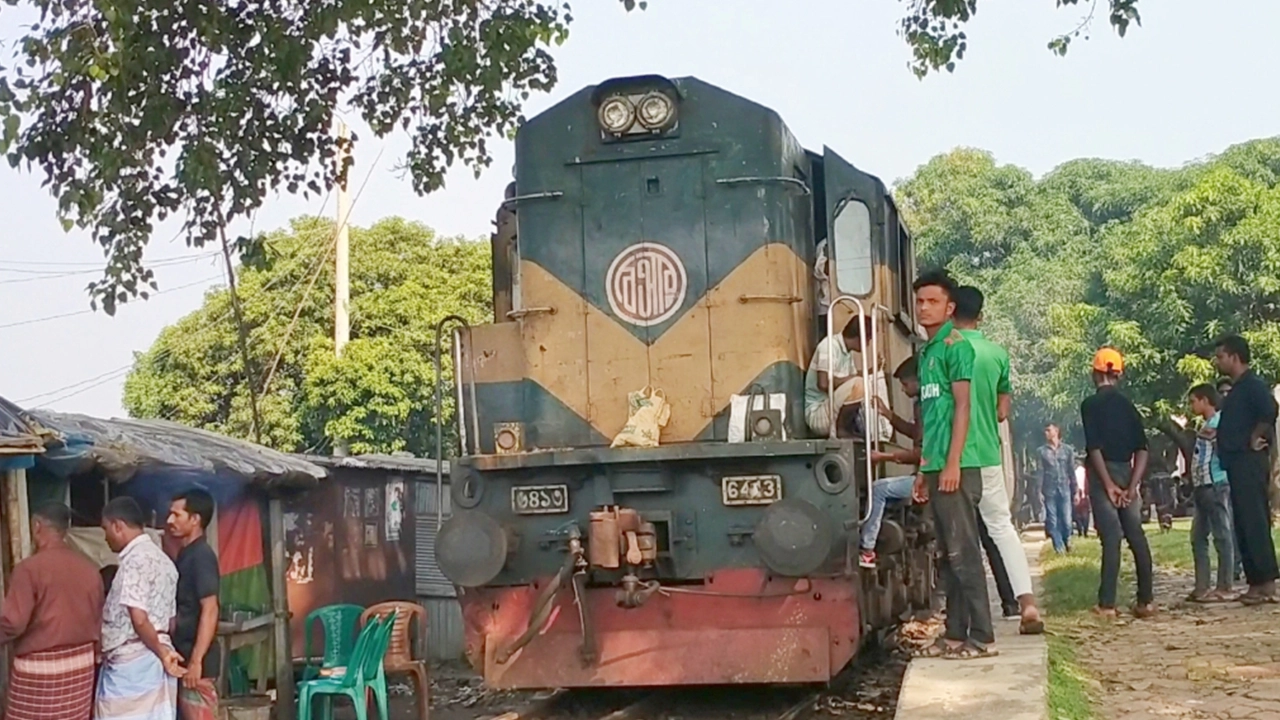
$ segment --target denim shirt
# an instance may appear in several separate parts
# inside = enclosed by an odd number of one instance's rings
[[[1075,475],[1075,450],[1067,443],[1060,443],[1056,449],[1046,443],[1039,448],[1037,452],[1042,495],[1050,496],[1062,493],[1071,498]]]

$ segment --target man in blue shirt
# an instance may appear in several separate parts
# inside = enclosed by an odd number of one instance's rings
[[[1075,449],[1061,441],[1060,428],[1055,424],[1049,424],[1045,429],[1046,443],[1037,450],[1037,458],[1039,483],[1044,502],[1044,520],[1046,536],[1051,540],[1055,553],[1068,552],[1072,529],[1072,507],[1074,496],[1074,482],[1076,462]]]
[[[1226,474],[1222,467],[1216,445],[1216,434],[1220,417],[1220,395],[1212,385],[1206,383],[1195,387],[1188,393],[1192,411],[1205,421],[1195,438],[1191,468],[1194,510],[1191,537],[1195,569],[1195,587],[1188,600],[1195,602],[1231,602],[1232,580],[1235,561],[1229,508],[1230,493]],[[1217,585],[1210,591],[1210,562],[1208,542],[1212,534],[1218,560]]]

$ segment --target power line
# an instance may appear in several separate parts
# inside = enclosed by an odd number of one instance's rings
[[[77,267],[102,268],[103,262],[79,262],[57,261],[27,261],[0,259],[0,265],[32,266]],[[213,256],[217,254],[217,250],[194,256],[175,256],[146,261],[146,265],[153,266],[204,258]]]
[[[14,284],[57,279],[69,277],[96,274],[100,274],[102,270],[101,265],[92,269],[65,271],[51,271],[30,269],[0,268],[0,272],[15,273],[29,275],[28,277],[0,279],[0,284]],[[169,262],[157,262],[147,264],[150,268],[169,267],[196,262],[211,258],[213,253],[185,258],[176,259]]]
[[[91,313],[95,312],[91,307],[80,310],[54,315],[17,321],[4,324],[0,324],[0,329],[16,327]],[[202,279],[194,282],[158,291],[151,293],[153,296],[185,289],[214,280],[220,279],[223,275],[219,275]]]
[[[136,365],[132,362],[97,376],[16,401],[20,405],[31,400],[63,392],[69,390],[78,389],[49,401],[45,404],[53,404],[77,395],[114,380],[130,371]],[[216,318],[193,331],[182,336],[186,341],[191,341],[218,325],[232,314],[230,309]],[[277,303],[273,308],[273,313],[288,305],[288,295],[299,288],[307,276],[305,272],[282,298],[283,302]],[[46,318],[23,321],[9,325],[0,325],[1,328],[88,313],[93,310],[83,310]],[[159,350],[150,360],[161,362],[173,353],[176,346],[171,344]],[[262,287],[261,291],[269,290],[286,276],[278,275],[268,280]],[[331,189],[325,196],[318,216],[323,215],[331,193]],[[328,250],[316,261],[322,263]],[[169,417],[163,417],[159,419],[172,420],[176,412]],[[220,273],[212,279],[219,279],[224,276]],[[167,291],[175,291],[183,288],[175,287]],[[209,255],[217,255],[219,251],[212,251]]]

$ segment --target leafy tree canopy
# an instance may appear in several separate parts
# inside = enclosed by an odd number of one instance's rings
[[[440,189],[447,169],[459,161],[479,171],[492,160],[486,139],[515,129],[524,99],[554,86],[558,74],[549,50],[565,40],[572,17],[568,3],[536,0],[432,0],[297,2],[274,0],[180,1],[162,0],[4,0],[34,10],[37,18],[16,40],[13,60],[0,65],[0,148],[12,165],[36,168],[55,199],[64,226],[86,228],[107,256],[104,276],[89,286],[92,302],[107,312],[156,286],[141,258],[157,222],[181,216],[187,243],[198,246],[220,241],[228,222],[251,215],[272,192],[321,194],[347,173],[335,166],[334,117],[339,107],[360,118],[380,137],[397,130],[408,134],[412,144],[403,163],[417,192]],[[963,27],[977,11],[977,0],[908,0],[900,32],[913,51],[912,69],[919,75],[954,65],[968,47]],[[1137,17],[1136,0],[1105,0],[1110,22],[1121,35]],[[1060,54],[1088,22],[1050,43]],[[620,0],[627,9],[645,8],[646,2]],[[256,250],[242,237],[239,249],[251,255]],[[1076,5],[1079,0],[1057,0],[1059,5]]]
[[[474,323],[487,322],[491,314],[491,257],[486,243],[440,238],[423,225],[391,217],[367,229],[351,228],[351,339],[338,359],[333,348],[333,222],[312,218],[296,220],[289,230],[267,234],[261,241],[270,260],[265,268],[240,268],[237,284],[249,331],[249,345],[263,420],[263,443],[285,451],[322,451],[330,437],[346,437],[353,453],[407,451],[421,456],[434,455],[435,323],[455,313]],[[240,437],[252,437],[249,399],[227,290],[209,292],[202,307],[164,330],[149,350],[139,355],[125,385],[124,406],[133,417],[163,418]],[[446,387],[446,437],[453,439],[453,403]]]
[[[1025,441],[1037,442],[1044,423],[1054,421],[1069,429],[1078,426],[1078,404],[1092,389],[1088,371],[1091,355],[1101,344],[1115,344],[1127,357],[1127,388],[1154,425],[1185,407],[1185,394],[1191,385],[1215,377],[1210,358],[1216,339],[1226,333],[1241,333],[1254,344],[1255,366],[1272,381],[1280,380],[1280,137],[1239,144],[1215,157],[1177,169],[1156,169],[1137,163],[1086,159],[1067,162],[1038,180],[1020,168],[997,164],[988,152],[962,149],[935,158],[898,186],[897,195],[917,240],[921,267],[944,266],[987,293],[986,326],[991,335],[1011,350],[1016,398],[1015,433]]]

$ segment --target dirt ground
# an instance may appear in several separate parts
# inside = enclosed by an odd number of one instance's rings
[[[876,649],[844,672],[802,712],[796,714],[797,719],[891,720],[907,662],[906,653]],[[675,689],[662,692],[669,694],[652,717],[673,720],[772,720],[813,692],[802,688],[744,687]],[[479,679],[462,665],[433,666],[432,671],[429,720],[488,720],[507,712],[529,708],[548,693],[486,691]],[[597,690],[576,692],[559,698],[548,716],[552,720],[595,720],[646,695],[643,690]],[[418,710],[408,687],[391,677],[391,720],[416,720]],[[909,646],[933,634],[933,626],[914,624],[902,642]],[[349,703],[335,702],[335,717],[339,720],[350,720],[355,717]]]
[[[1138,621],[1130,617],[1114,621],[1091,618],[1072,627],[1078,661],[1094,675],[1098,717],[1131,720],[1149,720],[1175,718],[1212,718],[1222,720],[1280,720],[1280,605],[1245,607],[1238,604],[1200,605],[1183,601],[1193,585],[1190,575],[1161,570],[1156,576],[1156,592],[1161,611],[1156,618]]]

